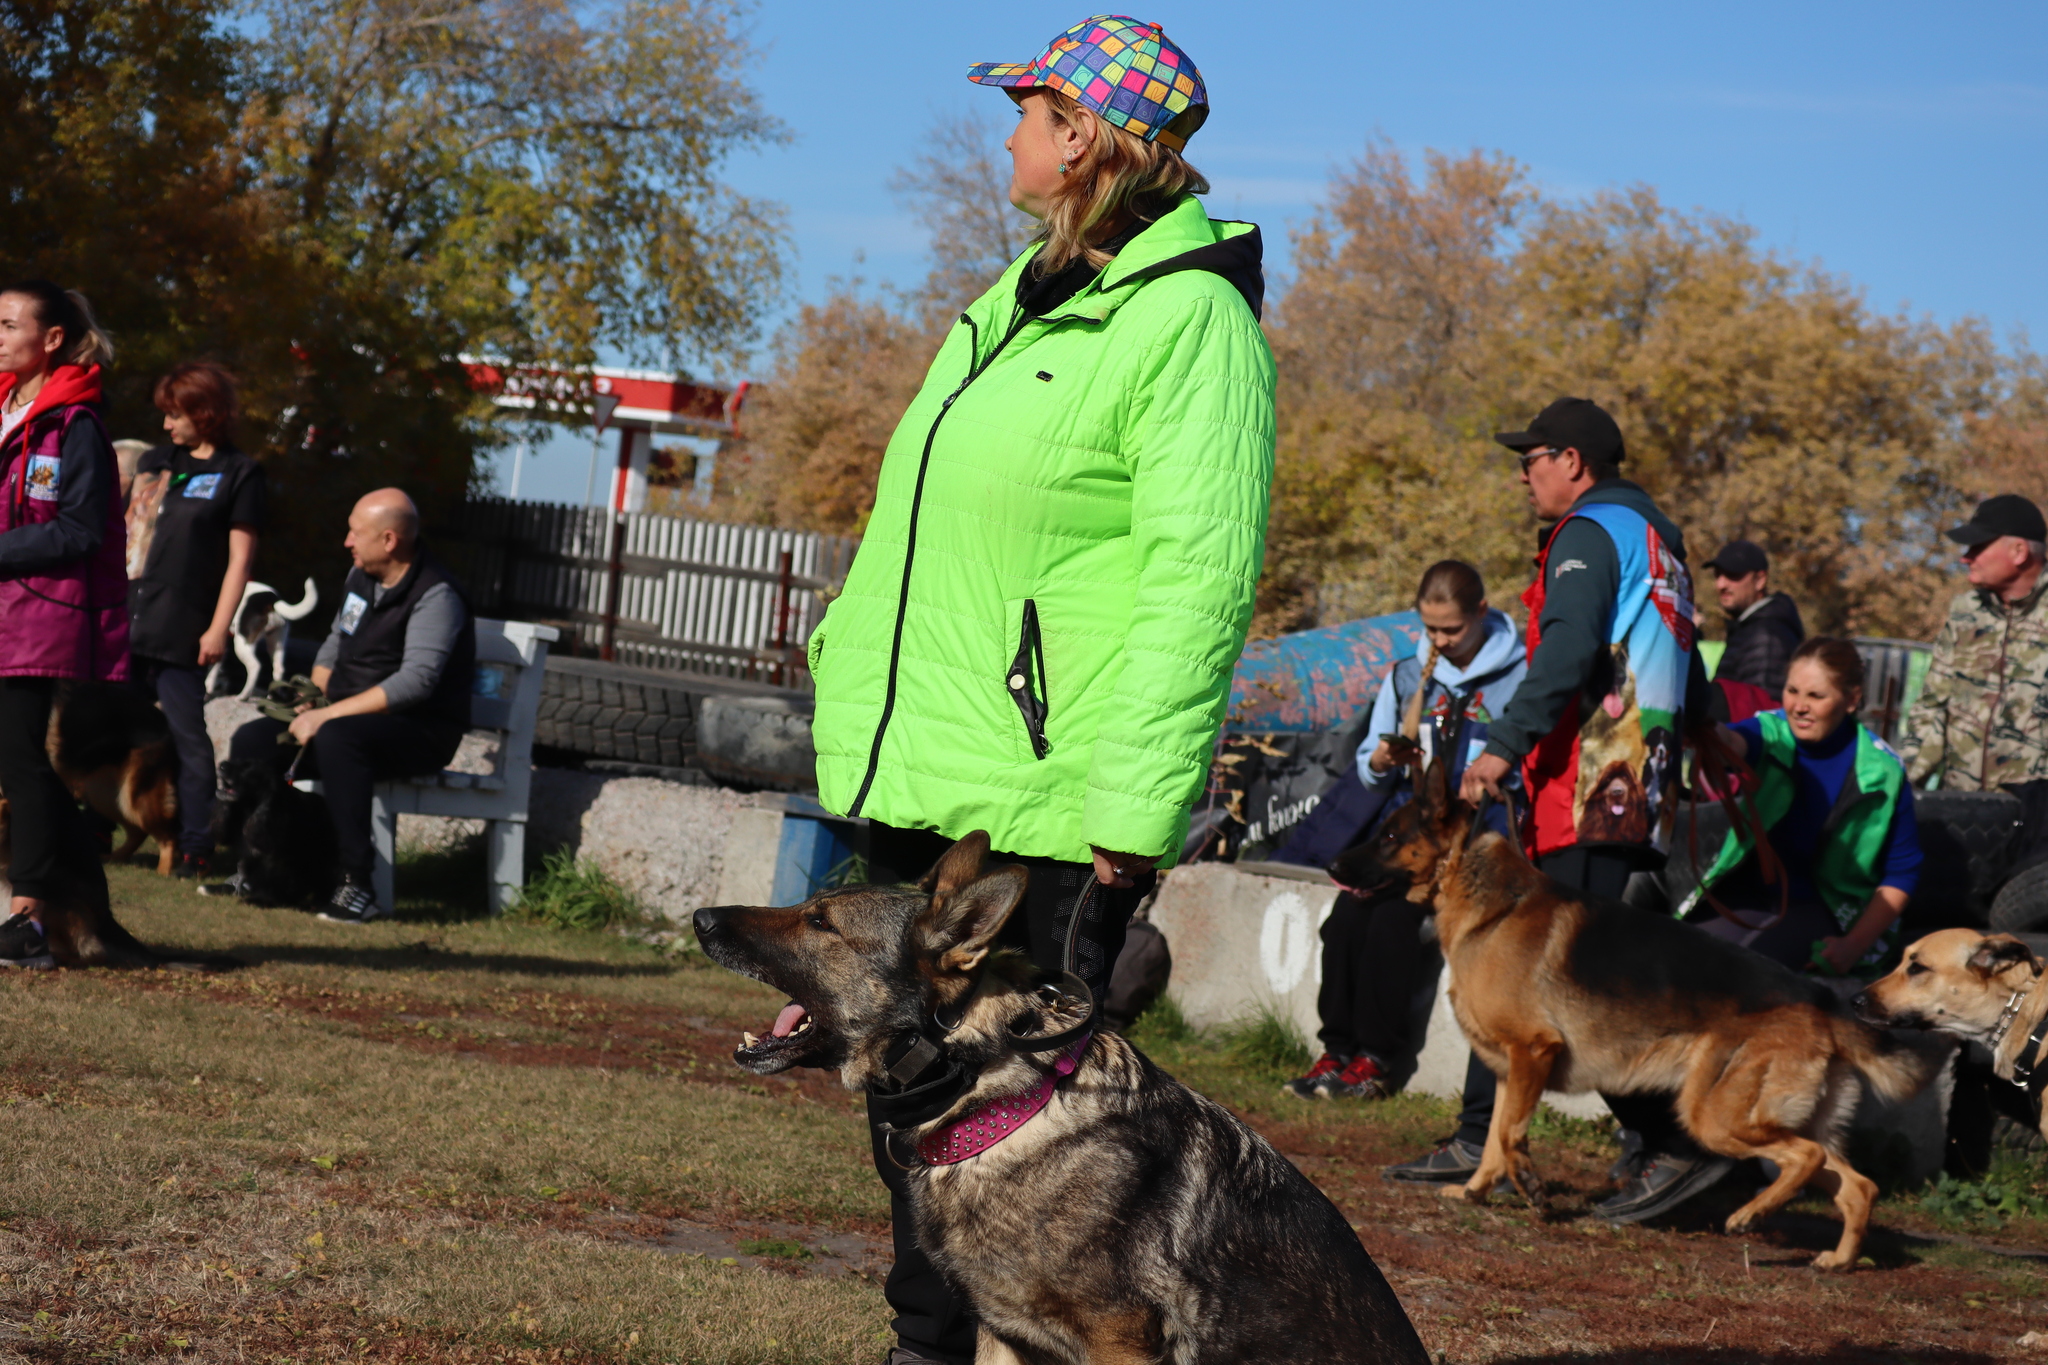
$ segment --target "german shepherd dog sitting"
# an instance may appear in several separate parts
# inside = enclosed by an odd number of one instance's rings
[[[61,781],[96,813],[125,830],[126,843],[109,856],[123,864],[133,857],[146,837],[156,839],[158,875],[169,876],[177,853],[178,807],[176,788],[177,761],[164,715],[144,694],[124,683],[74,682],[61,688],[52,707],[45,748]]]
[[[766,1037],[746,1036],[735,1062],[762,1076],[800,1065],[835,1068],[849,1089],[887,1088],[908,1047],[955,1078],[957,1097],[925,1121],[892,1130],[888,1147],[906,1169],[919,1243],[980,1316],[977,1365],[1222,1365],[1226,1362],[1425,1362],[1427,1357],[1403,1310],[1341,1213],[1287,1161],[1234,1116],[1167,1076],[1119,1035],[1095,1029],[1086,987],[1070,976],[1066,993],[1041,984],[1024,956],[992,945],[1027,888],[1025,867],[986,864],[988,837],[977,831],[954,845],[919,886],[828,889],[791,908],[705,908],[694,916],[699,943],[713,960],[791,996]]]
[[[1769,1158],[1779,1167],[1779,1177],[1727,1220],[1728,1232],[1745,1230],[1814,1182],[1830,1193],[1844,1221],[1840,1243],[1813,1261],[1821,1269],[1852,1267],[1866,1230],[1877,1186],[1843,1157],[1841,1137],[1860,1095],[1859,1075],[1889,1100],[1910,1096],[1926,1081],[1930,1062],[1850,1015],[1832,991],[1758,955],[1671,919],[1577,892],[1540,873],[1502,834],[1477,831],[1476,811],[1450,793],[1446,768],[1438,763],[1425,774],[1419,797],[1392,816],[1376,838],[1341,855],[1330,869],[1337,882],[1354,888],[1408,880],[1411,901],[1434,904],[1454,1015],[1474,1051],[1502,1080],[1481,1165],[1467,1184],[1451,1191],[1478,1202],[1504,1178],[1534,1204],[1542,1190],[1528,1152],[1528,1124],[1544,1091],[1675,1094],[1678,1118],[1701,1145],[1720,1156]]]

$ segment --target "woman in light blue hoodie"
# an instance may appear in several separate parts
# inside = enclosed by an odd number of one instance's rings
[[[1513,620],[1487,605],[1484,583],[1476,568],[1448,559],[1426,570],[1415,598],[1429,640],[1424,658],[1403,660],[1383,681],[1357,754],[1356,775],[1376,807],[1351,842],[1364,838],[1413,794],[1415,782],[1429,761],[1448,761],[1454,790],[1466,764],[1485,749],[1490,721],[1503,712],[1526,671],[1526,652]],[[1324,949],[1319,1006],[1324,1053],[1306,1075],[1285,1083],[1287,1091],[1304,1098],[1344,1095],[1375,1099],[1390,1093],[1391,1062],[1409,1051],[1409,1008],[1421,946],[1418,932],[1428,907],[1410,904],[1400,892],[1363,899],[1347,891],[1339,896],[1321,931]],[[1417,743],[1405,740],[1403,720],[1413,710],[1420,711]]]

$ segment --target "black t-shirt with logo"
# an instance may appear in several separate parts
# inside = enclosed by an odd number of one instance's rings
[[[211,459],[196,459],[187,448],[166,444],[147,453],[138,465],[138,475],[166,472],[169,476],[155,519],[153,539],[141,574],[129,584],[131,654],[191,668],[197,664],[199,639],[211,623],[229,561],[229,528],[238,525],[260,530],[265,510],[265,478],[258,463],[230,446],[219,445]]]

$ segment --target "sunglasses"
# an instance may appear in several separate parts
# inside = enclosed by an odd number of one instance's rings
[[[1545,448],[1533,451],[1517,453],[1516,457],[1520,471],[1523,475],[1527,474],[1532,464],[1536,460],[1562,454],[1560,450],[1552,448]]]

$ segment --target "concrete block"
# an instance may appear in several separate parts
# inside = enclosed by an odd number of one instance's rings
[[[759,906],[775,904],[776,876],[782,839],[783,811],[749,807],[734,810],[724,844],[723,866],[715,902],[706,903]]]
[[[810,698],[795,696],[735,696],[705,695],[699,704],[697,720],[697,760],[704,770],[722,780],[787,790],[815,788],[815,752],[811,735]]]

